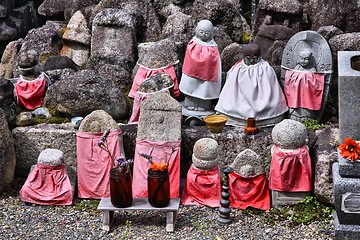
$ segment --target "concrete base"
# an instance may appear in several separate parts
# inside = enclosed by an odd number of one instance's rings
[[[271,189],[272,201],[272,206],[277,207],[287,205],[294,205],[298,203],[302,200],[306,198],[308,196],[310,196],[311,192],[283,192],[272,190]]]
[[[340,224],[337,216],[336,211],[333,215],[334,222],[335,228],[335,234],[334,239],[337,240],[356,240],[360,239],[360,226],[358,225],[350,225]]]

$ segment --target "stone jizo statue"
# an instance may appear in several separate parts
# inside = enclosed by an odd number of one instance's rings
[[[314,65],[313,64],[313,54],[310,50],[306,49],[304,50],[302,50],[299,55],[299,61],[297,65],[295,66],[294,70],[305,71],[316,72],[316,69]]]
[[[299,121],[308,118],[315,119],[320,121],[324,110],[328,95],[332,76],[332,60],[330,48],[326,40],[320,35],[313,31],[304,31],[296,34],[290,39],[284,49],[282,61],[281,81],[283,86],[289,112],[289,118]]]
[[[276,76],[275,72],[268,62],[261,58],[260,48],[258,44],[251,43],[243,46],[243,59],[237,62],[228,72],[226,82],[222,90],[217,104],[215,110],[229,117],[227,124],[245,126],[248,118],[254,118],[257,126],[264,126],[273,125],[283,120],[288,109],[286,105],[285,97]]]
[[[202,20],[197,25],[195,32],[196,34],[188,44],[185,55],[180,86],[180,91],[185,95],[185,99],[182,104],[183,106],[183,116],[205,116],[214,113],[212,104],[212,100],[217,99],[219,96],[221,88],[221,66],[220,55],[216,43],[213,39],[214,29],[213,24],[208,20]]]

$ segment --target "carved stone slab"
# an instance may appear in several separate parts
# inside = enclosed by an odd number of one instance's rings
[[[321,35],[314,31],[302,31],[294,35],[288,42],[284,49],[283,54],[282,61],[281,80],[284,84],[284,78],[286,69],[294,69],[297,64],[299,57],[300,52],[305,49],[310,50],[313,54],[313,59],[316,72],[321,72],[325,73],[325,82],[322,101],[322,105],[320,110],[315,111],[302,108],[291,109],[290,110],[291,118],[299,121],[299,117],[303,116],[314,119],[320,120],[323,114],[326,104],[328,97],[330,86],[332,83],[332,72],[333,68],[332,57],[331,51],[329,45],[325,39]]]

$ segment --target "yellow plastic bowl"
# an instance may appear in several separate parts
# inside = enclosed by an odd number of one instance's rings
[[[213,133],[221,133],[228,119],[226,116],[222,115],[210,115],[205,117],[204,116],[204,121],[209,130]]]

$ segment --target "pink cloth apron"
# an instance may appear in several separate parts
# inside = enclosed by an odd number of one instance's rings
[[[289,70],[286,70],[285,76],[284,89],[288,107],[293,108],[305,108],[311,110],[320,110],[321,108],[323,94],[324,88],[324,73],[305,72]]]
[[[144,153],[152,156],[154,162],[164,162],[170,157],[169,165],[170,196],[172,198],[179,198],[180,180],[180,149],[181,141],[169,142],[155,142],[137,139],[136,143],[134,160],[133,177],[133,181],[132,190],[134,198],[148,198],[148,191],[147,180],[148,170],[150,166],[150,162],[145,158],[140,156],[140,153]],[[170,156],[172,150],[173,145],[175,147],[176,151]]]
[[[307,147],[305,145],[293,152],[281,152],[275,144],[273,147],[274,152],[273,152],[270,170],[269,188],[273,190],[288,192],[306,192],[312,190],[312,172],[311,161]]]
[[[200,80],[216,82],[218,81],[218,72],[220,61],[220,57],[219,52],[217,46],[208,46],[197,43],[193,38],[188,44],[186,50],[182,71],[186,75]]]
[[[270,194],[268,184],[265,173],[254,176],[248,177],[243,177],[237,173],[231,172],[229,176],[230,198],[231,206],[240,209],[246,209],[247,207],[251,207],[264,210],[270,210]]]
[[[145,67],[141,65],[139,65],[139,67],[133,81],[132,87],[128,95],[129,97],[134,98],[142,82],[153,75],[164,72],[165,73],[169,74],[174,82],[174,97],[177,98],[180,96],[180,92],[178,84],[178,80],[176,76],[175,70],[173,65],[164,67],[162,68],[154,69]]]
[[[46,86],[46,82],[45,75],[41,74],[38,78],[32,81],[25,81],[21,75],[20,77],[16,83],[15,88],[15,93],[16,91],[18,105],[24,107],[28,110],[32,110],[36,108],[41,106],[45,96]]]
[[[44,205],[71,205],[73,198],[73,191],[71,187],[71,184],[64,165],[55,166],[51,166],[43,164],[37,164],[33,170],[28,176],[25,182],[20,191],[21,200],[26,202]]]
[[[110,171],[114,165],[111,158],[107,152],[99,147],[98,143],[104,133],[99,133],[77,132],[77,153],[78,187],[78,197],[81,198],[100,199],[103,197],[110,197],[110,187],[109,183]],[[120,151],[119,136],[121,133],[121,129],[111,130],[107,138],[108,146],[114,158],[115,159],[120,156]]]
[[[188,172],[185,184],[182,193],[181,204],[188,205],[204,205],[212,207],[219,207],[221,198],[221,180],[219,171],[217,167],[211,170],[201,170],[197,169],[193,166],[191,166]]]

